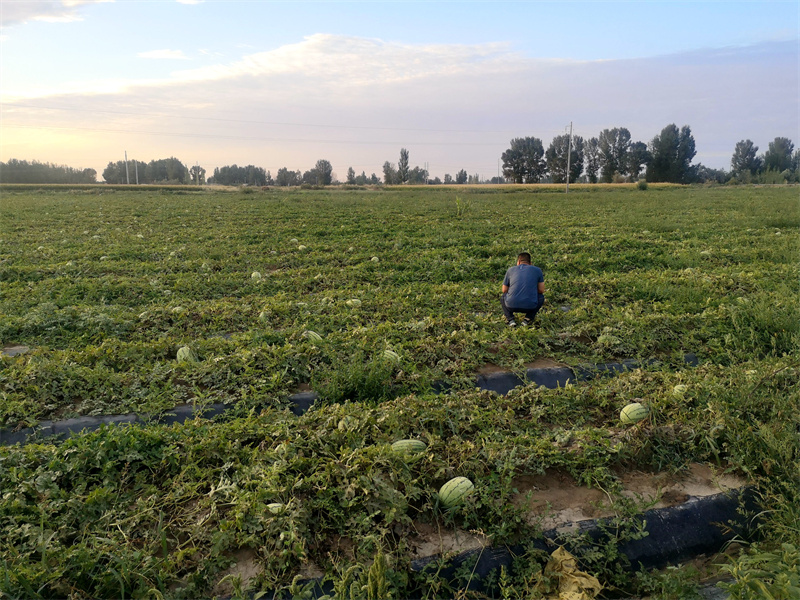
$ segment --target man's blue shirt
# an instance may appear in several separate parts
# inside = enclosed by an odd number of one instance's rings
[[[543,281],[543,273],[541,269],[533,265],[521,264],[509,268],[504,278],[503,285],[508,286],[508,291],[505,298],[506,305],[510,308],[523,309],[531,309],[537,307],[539,298],[538,288],[538,284]]]

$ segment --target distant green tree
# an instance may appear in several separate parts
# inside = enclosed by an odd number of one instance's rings
[[[428,171],[421,167],[416,166],[408,171],[408,175],[407,182],[411,184],[426,184],[428,179]]]
[[[605,129],[598,135],[598,151],[602,180],[606,183],[610,183],[614,181],[614,174],[627,175],[628,159],[628,153],[630,146],[631,135],[627,128],[614,128],[612,129]]]
[[[694,178],[694,171],[690,164],[696,153],[694,140],[689,126],[685,125],[679,130],[675,124],[670,124],[663,129],[660,134],[654,137],[649,148],[653,158],[647,168],[646,178],[650,182],[690,183]]]
[[[771,171],[782,172],[786,170],[791,170],[794,146],[793,142],[790,139],[782,137],[776,137],[769,145],[764,157],[764,170]]]
[[[346,182],[347,184],[351,184],[351,185],[356,183],[356,175],[354,170],[352,167],[348,167]]]
[[[190,178],[190,182],[196,184],[205,184],[205,178],[206,170],[202,167],[195,165],[189,169]]]
[[[450,184],[454,183],[452,176],[449,173],[444,175],[444,179],[443,183],[446,184]]]
[[[399,182],[398,174],[393,164],[386,160],[383,166],[383,174],[384,184],[389,185]]]
[[[538,183],[546,172],[546,164],[544,160],[544,149],[541,139],[533,137],[511,139],[510,147],[501,156],[503,163],[503,175],[509,180],[515,183]]]
[[[283,167],[278,169],[275,179],[275,185],[280,186],[295,186],[301,183],[302,174],[298,171],[292,171],[285,167]]]
[[[740,141],[736,144],[731,161],[731,169],[732,175],[741,178],[744,174],[755,175],[761,170],[763,164],[761,159],[757,154],[758,148],[750,139]]]
[[[35,160],[30,162],[12,158],[6,163],[0,162],[0,182],[5,183],[60,183],[64,184],[73,183],[77,184],[90,183],[96,183],[96,169],[77,169],[63,165],[58,165],[40,162]]]
[[[585,168],[588,179],[590,183],[598,183],[598,174],[600,170],[599,143],[598,138],[593,137],[586,141],[584,146]]]
[[[462,169],[457,174],[455,179],[455,183],[458,184],[466,184],[468,180],[468,175],[466,171]]]
[[[397,183],[407,183],[409,176],[409,152],[406,148],[401,148],[397,171]]]
[[[729,178],[729,174],[725,171],[721,169],[716,169],[708,167],[702,164],[697,164],[694,168],[696,181],[700,183],[714,182],[719,183],[725,183]]]
[[[638,141],[631,144],[628,151],[627,162],[627,171],[631,180],[635,181],[639,179],[641,174],[653,158],[645,143]]]
[[[332,174],[333,172],[331,163],[327,160],[321,159],[317,161],[317,162],[314,168],[317,180],[316,181],[317,185],[330,185],[332,182]]]
[[[551,175],[554,183],[565,183],[567,179],[567,153],[570,152],[569,167],[570,172],[569,181],[572,182],[577,181],[583,171],[584,155],[584,142],[582,136],[572,135],[571,151],[570,146],[569,134],[565,134],[554,137],[545,154],[547,168]]]

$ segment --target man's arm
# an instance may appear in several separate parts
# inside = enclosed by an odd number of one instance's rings
[[[502,284],[502,293],[504,294],[508,292],[509,286],[504,284],[503,286]],[[544,284],[540,284],[541,287]]]
[[[538,293],[540,294],[544,294],[545,290],[545,286],[543,281],[540,281],[538,284]]]

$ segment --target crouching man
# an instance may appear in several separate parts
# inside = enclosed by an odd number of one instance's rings
[[[515,327],[514,313],[524,313],[524,318],[521,324],[525,326],[532,324],[537,313],[544,303],[544,293],[545,289],[542,270],[538,267],[531,264],[531,254],[524,252],[518,255],[516,266],[509,268],[505,276],[502,287],[501,305],[507,324],[511,327]]]

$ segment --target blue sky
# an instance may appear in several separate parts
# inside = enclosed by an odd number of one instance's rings
[[[573,120],[576,134],[589,138],[605,127],[628,127],[634,139],[647,142],[667,124],[691,125],[699,149],[695,161],[727,169],[735,142],[749,137],[763,150],[778,134],[798,140],[798,2],[291,2],[89,1],[45,2],[2,0],[2,25],[0,159],[36,159],[99,170],[124,152],[143,161],[173,155],[208,169],[233,163],[307,170],[319,158],[329,158],[341,179],[349,168],[379,173],[384,160],[396,161],[401,144],[411,150],[411,164],[428,163],[433,176],[463,168],[486,177],[496,174],[498,158],[512,137],[535,135],[547,144]]]

